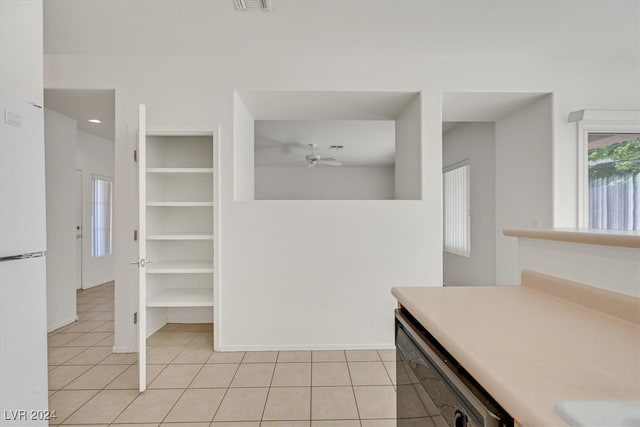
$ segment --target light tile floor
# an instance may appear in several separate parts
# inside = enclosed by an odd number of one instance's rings
[[[49,334],[49,409],[56,412],[57,418],[50,424],[105,426],[109,425],[147,427],[155,426],[222,427],[284,426],[295,427],[388,427],[396,425],[395,416],[396,407],[394,350],[251,352],[213,352],[212,324],[168,324],[148,339],[147,391],[139,395],[137,389],[138,368],[135,354],[112,354],[113,336],[113,282],[78,293],[78,321]]]

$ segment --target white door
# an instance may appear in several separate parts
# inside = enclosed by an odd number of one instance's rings
[[[146,106],[142,104],[139,107],[138,151],[138,183],[139,215],[138,238],[139,253],[137,262],[138,266],[139,280],[138,335],[139,390],[141,392],[146,389]]]
[[[76,172],[76,289],[83,289],[82,275],[83,269],[83,208],[83,187],[82,182],[83,174],[82,170],[77,169]]]

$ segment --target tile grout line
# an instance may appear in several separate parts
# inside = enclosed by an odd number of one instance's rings
[[[226,388],[224,393],[216,410],[213,415],[211,423],[213,423],[217,414],[225,399],[230,389],[231,384],[235,378],[236,375],[242,362],[242,361],[246,355],[246,351],[238,363],[238,365],[227,387]]]
[[[309,414],[310,422],[309,420],[310,426],[311,426],[313,418],[313,352],[311,352],[310,357],[310,405]]]
[[[275,375],[275,371],[277,363],[277,361],[280,355],[280,352],[278,351],[276,356],[276,360],[275,360],[271,377],[263,409],[262,414],[260,418],[260,423],[261,425],[264,420],[264,416],[270,393],[273,382],[273,379]]]
[[[178,398],[174,403],[160,423],[161,425],[165,421],[168,416],[189,388],[195,379],[204,368],[206,365],[206,361],[202,363],[200,368],[189,383],[183,390],[183,391]],[[189,345],[189,344],[193,342],[197,336],[196,334],[193,339],[183,346],[183,348],[172,360],[163,370],[179,357],[186,349]],[[210,423],[213,421],[213,417],[209,422]],[[175,365],[181,365],[176,363]],[[207,360],[208,362],[208,357]]]
[[[117,418],[123,414],[131,405],[135,401],[139,398],[142,393],[137,388],[137,395],[117,414],[109,424],[110,425],[114,423]],[[97,394],[102,391],[107,391],[106,387],[107,387],[121,375],[127,370],[124,371],[110,382],[101,390],[99,390]],[[168,365],[168,363],[154,378],[154,379],[164,371]],[[136,389],[112,389],[115,390],[136,390]],[[96,396],[95,395],[84,403],[86,404]],[[138,360],[130,366],[137,364],[139,366]]]
[[[82,389],[65,389],[65,386],[66,387],[79,378],[83,375],[90,371],[93,367],[100,366],[98,365],[62,365],[65,366],[91,366],[91,367],[79,375],[63,385],[63,386],[58,389],[57,390],[57,391],[64,390],[84,390]],[[120,376],[122,374],[117,374],[116,378]],[[115,377],[114,379],[107,384],[107,385],[111,383],[111,382],[115,380]],[[63,366],[58,366],[56,369],[57,369]],[[106,366],[104,365],[99,365],[102,366]]]
[[[189,387],[193,382],[198,375],[202,370],[206,364],[206,363],[207,362],[203,363],[198,371],[184,389],[178,398],[167,412],[160,423],[160,424],[164,423],[164,422],[168,416],[175,407],[180,400],[184,395],[189,388]],[[212,422],[212,418],[209,422],[210,423]],[[181,352],[175,357],[177,358],[178,356]]]
[[[360,415],[360,413],[357,400],[353,383],[353,380],[351,374],[349,362],[345,350],[345,359],[350,380],[353,395],[357,413],[358,415],[358,420],[361,426],[362,426],[362,421]]]
[[[391,375],[388,370],[384,360],[382,360],[382,356],[378,353],[382,362],[383,367],[394,389],[394,391],[397,391],[397,385],[396,387],[397,379],[397,375],[396,378],[396,383],[394,383],[393,379],[391,376]],[[394,360],[393,362],[394,368],[396,363]]]
[[[81,405],[74,411],[62,420],[57,424],[58,426],[63,425],[65,421],[69,419],[77,412],[82,408],[91,400],[102,390],[98,389],[89,389],[87,390],[81,390],[84,391],[94,391],[96,392],[92,395]]]

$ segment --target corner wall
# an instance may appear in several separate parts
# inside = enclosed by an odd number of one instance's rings
[[[253,117],[238,93],[234,91],[233,96],[233,132],[235,140],[233,144],[233,166],[234,181],[233,188],[235,200],[241,200],[250,201],[254,199],[254,149],[255,129]]]
[[[49,109],[44,110],[45,125],[46,202],[47,210],[47,329],[51,331],[76,320],[76,229],[76,193],[75,163],[76,151],[76,121]]]
[[[496,213],[495,204],[495,173],[494,122],[469,123],[458,124],[443,136],[443,168],[465,160],[469,160],[470,169],[471,249],[471,257],[466,257],[445,252],[443,254],[443,280],[445,285],[488,285],[495,284],[496,274],[495,269],[496,265],[495,224]]]
[[[517,239],[502,235],[503,228],[519,228],[536,227],[549,228],[553,226],[553,132],[552,119],[553,115],[552,94],[539,99],[496,121],[495,126],[495,140],[496,226],[496,284],[520,284],[520,276]],[[570,165],[575,168],[575,164]]]
[[[421,138],[422,140],[421,127],[422,123],[421,116],[421,95],[417,95],[413,101],[404,109],[396,119],[395,124],[396,141],[395,142],[396,149],[395,156],[395,199],[417,200],[422,199],[422,164],[421,157],[422,147]]]

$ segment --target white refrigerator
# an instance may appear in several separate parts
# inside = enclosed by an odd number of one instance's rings
[[[48,407],[46,285],[46,257],[45,166],[43,109],[4,95],[0,95],[0,325],[0,426],[47,425]]]

